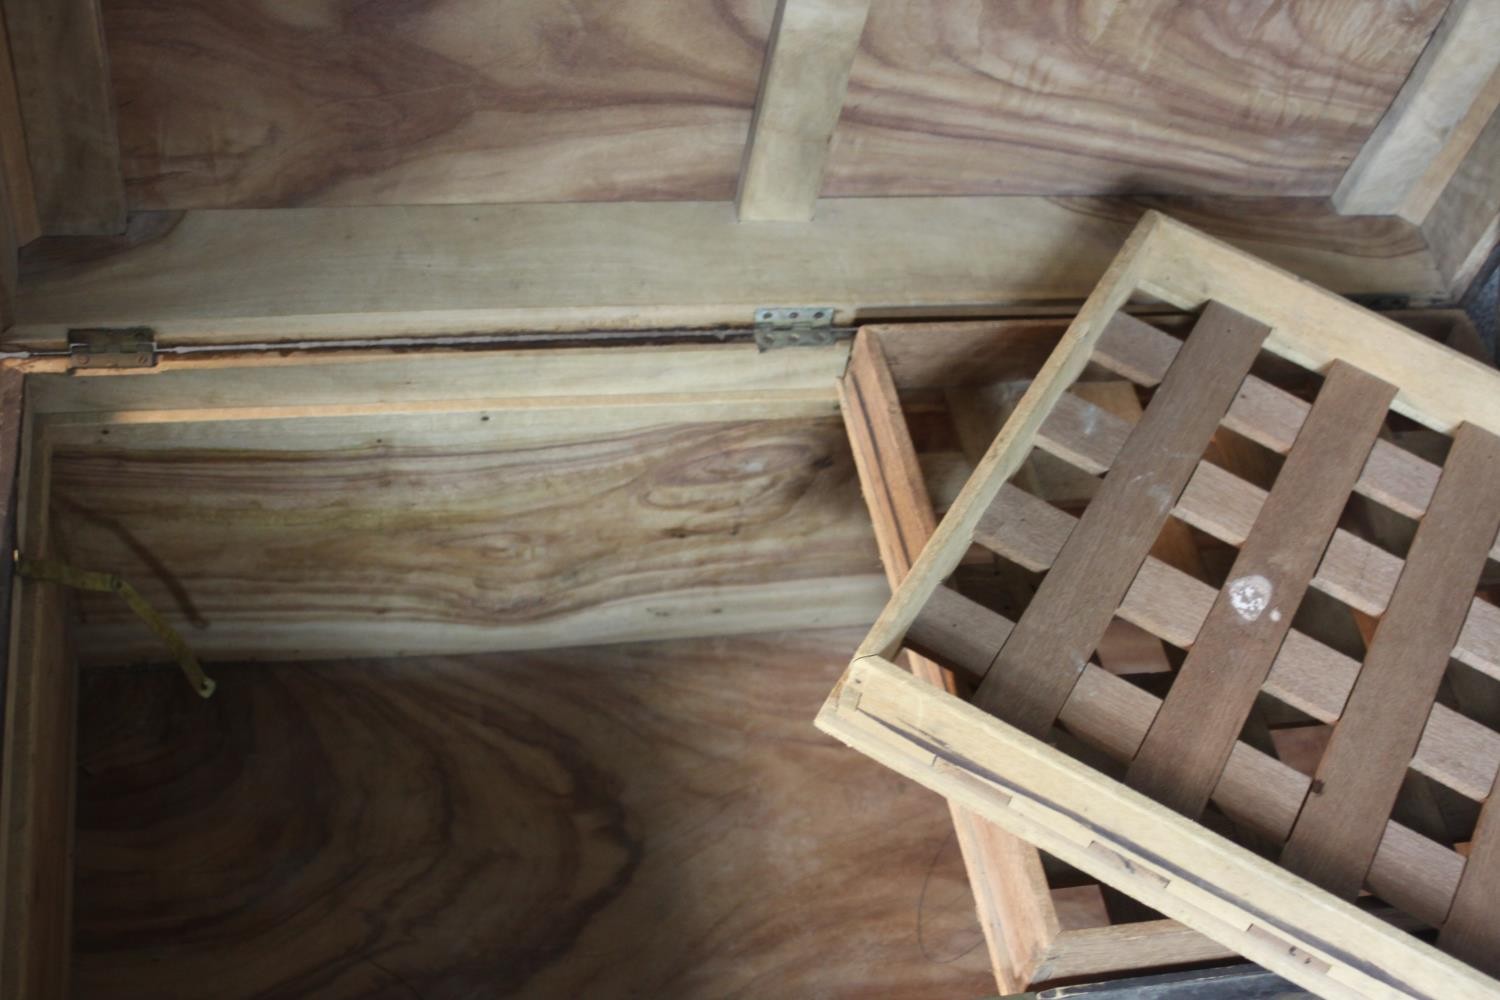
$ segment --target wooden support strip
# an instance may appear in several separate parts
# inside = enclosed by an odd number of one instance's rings
[[[1494,167],[1500,160],[1500,112],[1493,112],[1421,226],[1436,265],[1448,286],[1450,300],[1457,300],[1463,297],[1500,240],[1500,171]]]
[[[25,245],[39,236],[41,231],[37,212],[21,109],[15,79],[9,39],[3,16],[0,16],[0,182],[5,193],[10,224],[16,246]]]
[[[1493,43],[1500,34],[1500,0],[1453,0],[1402,89],[1343,177],[1333,195],[1333,202],[1340,212],[1353,215],[1395,215],[1408,211],[1407,202],[1490,77],[1500,63],[1500,48]],[[1406,217],[1420,222],[1425,210]]]
[[[1220,961],[1237,957],[1234,951],[1173,920],[1155,919],[1108,926],[1063,930],[1053,942],[1050,950],[1038,965],[1035,978],[1039,982],[1097,977],[1118,978],[1122,973],[1197,962]]]
[[[9,346],[58,347],[69,328],[141,324],[154,328],[162,345],[439,334],[746,326],[762,305],[811,304],[833,307],[839,324],[916,315],[995,315],[1018,308],[1065,308],[1089,295],[1142,214],[1138,203],[1104,198],[825,198],[814,225],[743,225],[727,202],[679,202],[389,206],[207,211],[133,217],[131,234],[116,251],[67,262],[29,274]],[[1407,293],[1417,305],[1446,299],[1447,293],[1414,226],[1337,218],[1331,232],[1318,205],[1259,219],[1237,213],[1224,224],[1262,255],[1342,293]],[[1143,235],[1162,225],[1154,214]],[[1129,291],[1120,288],[1110,315]]]
[[[1420,519],[1429,505],[1441,471],[1438,466],[1384,439],[1377,442],[1355,487],[1356,491],[1406,516]],[[1103,333],[1091,360],[1148,388],[1159,383],[1182,343],[1175,338],[1128,314],[1116,313]],[[1224,426],[1279,453],[1289,452],[1310,406],[1306,402],[1252,375],[1247,378],[1225,417]],[[1492,557],[1500,560],[1500,540],[1491,549]]]
[[[1206,805],[1276,657],[1386,415],[1395,387],[1336,361],[1230,572],[1228,584],[1221,590],[1127,774],[1127,783],[1177,811],[1195,818]]]
[[[1451,997],[1484,995],[1495,988],[1484,976],[1409,935],[1325,893],[1308,894],[1304,883],[1273,864],[1157,804],[974,707],[929,688],[881,657],[870,655],[855,660],[818,715],[818,727],[939,794],[956,799],[1054,855],[1202,932],[1251,959],[1327,996]]]
[[[1294,629],[1287,635],[1263,690],[1322,722],[1334,723],[1341,715],[1361,664]],[[1500,765],[1500,734],[1435,704],[1411,767],[1476,800],[1486,794]],[[1121,606],[1120,616],[1180,648],[1190,648],[1217,595],[1213,586],[1148,557]],[[1074,527],[1073,516],[1007,484],[974,533],[975,541],[1032,571],[1046,571]],[[978,604],[954,610],[956,596],[939,589],[934,595],[935,614],[919,617],[908,638],[915,636],[940,659],[968,669],[976,660],[975,643],[1007,635],[1010,623],[975,625],[983,621]],[[942,645],[954,641],[937,635],[945,631],[981,637],[962,649]],[[1060,718],[1066,723],[1072,701],[1083,692],[1076,689]],[[1124,760],[1134,755],[1137,746],[1131,746]],[[955,627],[945,629],[945,617]],[[1080,685],[1092,674],[1086,671]]]
[[[1500,467],[1500,438],[1474,425],[1460,426],[1429,510],[1419,526],[1390,606],[1378,627],[1346,706],[1320,763],[1313,793],[1305,804],[1282,858],[1284,864],[1337,894],[1352,897],[1362,885],[1402,779],[1416,749],[1491,544],[1500,530],[1500,492],[1495,483],[1495,470]]]
[[[898,396],[877,337],[862,332],[856,336],[846,373],[839,383],[842,413],[888,582],[893,589],[899,585],[937,525]],[[1029,987],[1034,966],[1060,931],[1039,856],[1032,846],[950,802],[950,812],[998,987],[1005,994]],[[935,687],[951,692],[955,690],[954,675],[920,654],[908,656],[912,673]]]
[[[1044,734],[1051,726],[1134,577],[1255,358],[1270,328],[1213,302],[1204,311],[1096,495],[1070,536],[977,692],[974,703],[1033,734]]]
[[[1496,900],[1500,895],[1500,780],[1497,780],[1481,811],[1451,909],[1438,938],[1439,947],[1493,976],[1500,976],[1500,920],[1496,920]]]
[[[821,189],[830,142],[844,103],[848,81],[871,0],[780,0],[775,14],[741,173],[736,201],[739,221],[810,221]]]
[[[27,149],[42,231],[51,235],[117,234],[124,230],[127,206],[120,164],[113,95],[98,0],[3,0],[3,11],[9,32],[27,142]]]

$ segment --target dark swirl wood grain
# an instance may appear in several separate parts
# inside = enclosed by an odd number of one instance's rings
[[[229,4],[208,0],[103,0],[119,119],[122,165],[134,209],[528,201],[647,200],[731,200],[775,0],[716,0],[712,3],[664,4],[656,0],[510,0],[501,4],[474,0],[276,0]]]
[[[878,0],[873,4],[830,157],[824,195],[1189,193],[1329,195],[1402,85],[1447,5],[1446,0],[1046,0],[938,3]]]
[[[209,703],[194,698],[171,669],[85,671],[82,698],[78,821],[75,980],[80,998],[393,997],[904,997],[982,995],[994,986],[942,803],[815,732],[809,722],[859,636],[843,631],[457,658],[214,667],[221,689]]]
[[[121,574],[180,627],[201,657],[242,659],[463,652],[751,631],[797,624],[848,625],[872,619],[885,593],[844,434],[837,417],[647,425],[624,410],[601,408],[535,416],[507,413],[377,419],[370,417],[99,429],[96,445],[59,447],[54,459],[54,518],[69,561]],[[159,644],[117,600],[84,598],[79,651],[87,663],[159,657]]]

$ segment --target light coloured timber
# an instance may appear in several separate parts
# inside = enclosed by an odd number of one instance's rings
[[[1137,203],[1106,199],[987,198],[827,199],[811,224],[741,226],[729,202],[433,206],[189,212],[179,218],[135,219],[154,234],[128,249],[37,271],[22,288],[8,346],[58,346],[69,327],[151,325],[165,345],[490,332],[748,326],[758,306],[811,304],[834,307],[838,324],[915,315],[975,315],[1071,303],[1085,298],[1143,212]],[[1342,293],[1407,293],[1418,306],[1447,296],[1416,228],[1396,220],[1343,219],[1298,202],[1258,213],[1254,224],[1199,211],[1204,225],[1222,225],[1242,247]]]
[[[1308,893],[1304,883],[1283,870],[964,703],[920,688],[921,683],[879,656],[857,657],[818,716],[819,728],[945,797],[956,799],[1054,855],[1296,983],[1327,997],[1484,997],[1497,988],[1493,980],[1346,903],[1322,893]]]
[[[975,804],[1043,848],[1133,894],[1140,900],[1326,995],[1486,995],[1496,984],[1409,937],[1373,935],[1344,921],[1365,918],[1285,872],[1143,798],[1131,799],[1129,790],[948,695],[915,689],[887,661],[974,540],[979,522],[1033,446],[1049,411],[1080,372],[1120,306],[1139,292],[1189,311],[1216,300],[1271,324],[1268,350],[1319,372],[1338,357],[1402,388],[1393,408],[1445,433],[1464,421],[1486,428],[1500,422],[1500,401],[1492,372],[1453,351],[1421,341],[1409,332],[1336,296],[1175,221],[1155,214],[1144,219],[1067,333],[943,521],[932,541],[873,627],[821,716],[821,724],[869,754],[948,796],[963,789]],[[1388,824],[1366,883],[1372,891],[1427,923],[1442,923],[1463,866],[1459,855],[1396,824]],[[1265,805],[1225,811],[1236,822],[1293,824],[1309,779],[1246,746],[1233,752],[1223,780],[1244,795],[1279,788]],[[1100,719],[1121,712],[1143,719],[1142,736],[1155,710],[1146,698],[1108,693],[1109,683],[1128,684],[1100,670],[1085,671],[1078,692],[1105,691]],[[1185,605],[1168,611],[1179,622],[1197,621],[1170,641],[1189,646],[1215,592],[1205,583],[1206,601],[1184,593]],[[1330,656],[1292,632],[1280,659],[1303,659],[1320,675]],[[1079,792],[1064,815],[1024,794],[1029,788],[1048,794]],[[1162,572],[1148,559],[1136,586],[1145,593],[1162,587]],[[1129,596],[1120,615],[1140,621],[1161,612],[1161,600],[1129,611]],[[1274,765],[1253,777],[1238,772],[1247,752]],[[1173,842],[1145,857],[1138,850],[1163,834]],[[1257,897],[1254,916],[1235,904],[1248,894]],[[1235,854],[1257,868],[1255,876],[1239,870]],[[1348,693],[1317,690],[1302,693],[1325,699]],[[977,759],[986,762],[977,777],[968,766]],[[1434,746],[1434,763],[1453,755]],[[1105,735],[1130,753],[1128,741]],[[1329,952],[1330,930],[1340,946]],[[1063,724],[1075,728],[1064,705]],[[1477,773],[1459,782],[1480,783]]]
[[[898,397],[877,338],[858,333],[847,370],[839,382],[841,410],[887,581],[894,590],[935,528],[936,520]],[[956,806],[949,808],[998,988],[1003,994],[1022,990],[1031,983],[1033,964],[1059,930],[1038,853],[1030,846]],[[943,691],[956,692],[953,675],[934,662],[910,653],[908,662],[913,674]]]
[[[1494,111],[1463,161],[1423,222],[1422,229],[1435,263],[1448,283],[1451,297],[1456,299],[1464,295],[1500,240],[1500,170],[1495,165],[1500,162],[1500,111]]]
[[[812,219],[822,184],[830,143],[843,107],[849,74],[870,7],[870,0],[779,0],[740,176],[735,205],[741,222],[771,221],[798,222]]]
[[[1431,197],[1419,195],[1415,204],[1408,203],[1474,103],[1500,64],[1500,49],[1493,42],[1500,34],[1500,0],[1453,0],[1392,104],[1341,180],[1333,196],[1334,205],[1347,214],[1392,215],[1406,213],[1410,221],[1421,222],[1429,206],[1421,203]]]

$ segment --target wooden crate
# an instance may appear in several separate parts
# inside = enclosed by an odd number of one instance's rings
[[[1251,576],[1242,606],[1273,638],[1257,648],[1239,636],[1210,663],[1259,652],[1225,718],[1206,731],[1222,735],[1211,752],[1181,755],[1202,765],[1196,796],[1181,797],[1179,778],[1153,780],[1142,762],[1129,775],[1194,816],[1210,793],[1224,814],[1289,850],[1287,861],[1350,900],[1360,886],[1443,934],[1443,943],[1477,962],[1486,956],[1466,940],[1494,929],[1464,912],[1486,885],[1484,818],[1475,834],[1474,861],[1387,818],[1390,808],[1341,809],[1334,827],[1300,827],[1303,800],[1335,804],[1370,773],[1387,782],[1374,796],[1389,804],[1407,765],[1478,802],[1487,802],[1500,758],[1500,735],[1431,700],[1450,653],[1468,669],[1495,674],[1496,607],[1471,595],[1496,536],[1495,461],[1482,456],[1469,483],[1434,493],[1439,467],[1375,436],[1386,407],[1456,439],[1456,459],[1497,427],[1495,373],[1161,216],[1140,225],[916,562],[822,712],[819,726],[970,810],[1262,964],[1327,995],[1480,995],[1494,983],[1356,908],[1036,740],[1053,722],[1125,762],[1137,758],[1162,710],[1187,698],[1188,716],[1208,710],[1190,693],[1161,700],[1088,662],[1105,624],[1117,615],[1188,651],[1183,677],[1200,672],[1192,653],[1234,601],[1154,558],[1133,561],[1114,582],[1093,558],[1064,562],[1070,539],[1096,553],[1113,537],[1134,537],[1143,559],[1157,532],[1112,522],[1099,537],[1074,531],[1072,516],[1008,483],[1035,445],[1095,473],[1130,462],[1128,480],[1145,481],[1157,464],[1175,465],[1175,479],[1122,495],[1154,500],[1156,522],[1175,516],[1263,561],[1257,511],[1274,503],[1300,531],[1328,530],[1329,553],[1314,539],[1295,547],[1300,563],[1252,574],[1237,563],[1225,592]],[[1460,524],[1473,536],[1441,558],[1469,598],[1438,600],[1411,626],[1413,594],[1443,596],[1427,581],[1401,588],[1402,559],[1334,526],[1349,491],[1259,490],[1198,457],[1219,421],[1287,458],[1288,484],[1300,483],[1299,467],[1345,478],[1354,491],[1413,518],[1437,510],[1409,555],[1415,566],[1430,560],[1444,525]],[[990,662],[1043,619],[1020,616],[1028,631],[943,586],[973,543],[1046,575],[1033,606],[1046,615],[1049,579],[1075,598],[1081,586],[1118,587],[1063,664],[997,696]],[[1090,360],[1149,387],[1164,379],[1182,342],[1118,311],[1138,291],[1188,310],[1214,302],[1200,324],[1224,323],[1243,357],[1222,367],[1217,399],[1173,412],[1174,385],[1202,393],[1210,380],[1176,380],[1157,394],[1140,427],[1180,429],[1197,410],[1196,438],[1146,452],[1127,424],[1066,392]],[[1371,616],[1387,614],[1391,637],[1436,633],[1428,680],[1397,700],[1386,675],[1390,644],[1376,627],[1362,684],[1358,663],[1291,628],[1302,588],[1310,585]],[[1360,383],[1350,397],[1366,408],[1363,446],[1337,460],[1295,444],[1301,427],[1327,426],[1329,402],[1315,408],[1253,376],[1239,385],[1263,338],[1270,353],[1316,371],[1334,369],[1325,386]],[[1233,739],[1261,683],[1269,693],[1335,730],[1315,780]],[[981,682],[975,699],[1009,713],[1025,730],[904,676],[889,660],[905,645]],[[1260,604],[1258,575],[1275,577],[1270,604]],[[1334,844],[1331,856],[1307,857],[1308,844]],[[1018,662],[1047,663],[1049,642]],[[1449,518],[1454,496],[1477,514]],[[1041,710],[1022,710],[1045,691],[1052,695]],[[1070,564],[1086,570],[1071,581],[1057,572]],[[1372,377],[1401,388],[1371,393]],[[1346,412],[1332,426],[1353,434]],[[1380,746],[1385,768],[1366,762]]]

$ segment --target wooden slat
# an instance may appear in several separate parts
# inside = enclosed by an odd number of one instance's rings
[[[1278,653],[1264,690],[1324,723],[1338,720],[1359,670],[1358,662],[1293,629]],[[1476,800],[1486,793],[1500,764],[1500,735],[1439,705],[1434,707],[1412,767]],[[1190,648],[1215,599],[1216,589],[1151,557],[1147,559],[1121,606],[1120,615],[1180,648]],[[975,540],[1032,571],[1046,571],[1076,522],[1072,516],[1007,484],[974,533]],[[939,589],[932,598],[941,614],[919,616],[913,630],[929,650],[944,649],[968,658],[954,660],[947,651],[933,654],[976,672],[987,668],[981,660],[972,668],[976,655],[974,643],[1008,635],[1009,626],[975,625],[984,620],[973,609],[951,612],[952,596]],[[952,638],[944,637],[944,616],[951,618],[969,645],[954,647]],[[1126,759],[1137,749],[1131,746]]]
[[[1441,471],[1437,465],[1386,440],[1377,441],[1356,486],[1356,491],[1411,518],[1420,518],[1430,502]],[[1126,313],[1116,313],[1102,335],[1092,361],[1148,387],[1159,383],[1180,347],[1179,340]],[[1247,379],[1225,417],[1224,426],[1281,454],[1289,451],[1310,407],[1307,403],[1253,375]],[[1500,540],[1491,549],[1494,558],[1500,559]],[[1072,420],[1088,419],[1074,415]]]
[[[818,715],[819,728],[943,796],[956,798],[1047,851],[1263,965],[1327,996],[1484,997],[1494,983],[1466,966],[1329,894],[1307,892],[1305,883],[1284,870],[1115,782],[1076,760],[957,699],[932,690],[880,656],[857,657]]]
[[[838,324],[912,315],[993,315],[1007,308],[1065,304],[1085,298],[1144,212],[1136,202],[1045,198],[824,199],[814,226],[742,226],[727,201],[568,204],[448,205],[196,212],[136,217],[131,226],[151,237],[27,279],[11,344],[57,345],[71,326],[150,324],[163,344],[516,331],[744,326],[768,303],[835,306]],[[1322,202],[1285,204],[1247,221],[1242,211],[1201,217],[1257,252],[1342,292],[1405,293],[1418,305],[1448,296],[1416,228],[1404,222],[1333,217]]]
[[[1129,587],[1132,577],[1153,546],[1162,525],[1255,357],[1269,328],[1213,303],[1204,312],[1095,497],[1072,533],[975,696],[975,703],[1034,734],[1047,732]]]
[[[25,245],[40,235],[40,224],[38,219],[21,109],[13,69],[10,44],[3,17],[0,17],[0,173],[6,197],[11,228],[16,245]]]
[[[845,376],[839,382],[841,404],[855,462],[887,578],[892,588],[899,585],[937,525],[897,393],[877,337],[863,332],[856,337]],[[1035,964],[1058,932],[1057,917],[1051,903],[1039,855],[1031,846],[964,809],[950,804],[951,816],[999,989],[1008,993],[1028,987]],[[913,674],[949,693],[955,690],[954,674],[920,655],[908,655]]]
[[[1500,238],[1500,171],[1493,166],[1500,161],[1500,112],[1494,112],[1422,224],[1423,234],[1431,249],[1434,261],[1448,285],[1450,296],[1455,300],[1462,297],[1483,267]]]
[[[1049,952],[1037,967],[1036,980],[1041,982],[1089,977],[1115,978],[1126,972],[1199,962],[1221,961],[1235,957],[1235,952],[1176,921],[1157,919],[1106,926],[1065,930],[1055,939]]]
[[[1434,927],[1442,922],[1458,882],[1462,861],[1455,853],[1393,821],[1388,824],[1369,875],[1370,888],[1388,902]],[[1235,743],[1212,798],[1234,822],[1274,842],[1283,842],[1292,828],[1311,782],[1306,776],[1246,743]],[[1137,751],[1162,703],[1160,698],[1093,664],[1087,665],[1058,719],[1074,735],[1118,760],[1128,762]],[[1007,619],[940,586],[932,600],[944,613],[918,618],[911,631],[924,651],[979,680],[982,676],[965,656],[971,656],[976,645],[965,630],[1002,639],[1014,625]],[[1500,736],[1486,730],[1484,735],[1446,728],[1443,719],[1433,718],[1423,743],[1443,732],[1449,745],[1441,758],[1428,765],[1438,770],[1485,771],[1485,789],[1500,769]],[[1488,761],[1474,766],[1453,759],[1481,755]],[[1357,665],[1350,662],[1349,683]]]
[[[9,32],[26,136],[28,154],[42,231],[51,235],[112,234],[124,231],[126,209],[112,88],[98,0],[4,0],[3,9]]]
[[[1241,547],[1225,585],[1205,621],[1126,777],[1129,784],[1181,813],[1195,818],[1207,803],[1275,659],[1382,423],[1396,388],[1342,363],[1334,364],[1251,531]]]
[[[1470,424],[1459,428],[1428,513],[1420,524],[1391,603],[1378,628],[1348,702],[1320,764],[1313,793],[1305,805],[1282,856],[1283,865],[1338,894],[1351,897],[1361,887],[1401,781],[1416,748],[1490,547],[1500,529],[1500,494],[1495,475],[1500,466],[1500,438]]]
[[[1496,919],[1496,900],[1500,895],[1500,780],[1496,782],[1483,807],[1471,841],[1469,852],[1447,921],[1442,926],[1438,941],[1440,947],[1491,975],[1500,976],[1500,920]]]
[[[850,72],[871,0],[780,0],[773,25],[735,202],[740,221],[810,221],[822,184],[830,141],[842,109]]]
[[[1492,43],[1500,34],[1500,3],[1495,0],[1453,0],[1392,104],[1345,173],[1333,195],[1333,203],[1345,214],[1391,215],[1406,211],[1409,199],[1500,62],[1500,48]],[[1420,221],[1426,212],[1416,205],[1411,219]]]

